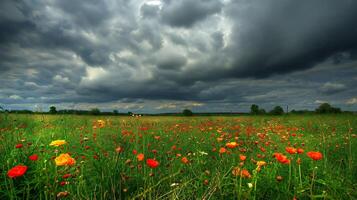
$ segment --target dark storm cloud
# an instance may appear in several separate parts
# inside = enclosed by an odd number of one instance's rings
[[[357,48],[357,29],[355,25],[357,18],[357,12],[354,11],[357,6],[357,1],[336,1],[332,0],[322,1],[311,1],[307,0],[299,1],[263,1],[236,1],[225,10],[232,19],[236,19],[234,25],[232,38],[233,42],[229,50],[232,56],[237,55],[234,63],[232,71],[236,77],[250,76],[257,77],[265,77],[272,74],[283,73],[309,68],[335,54],[339,53],[355,51]],[[243,7],[242,2],[248,3]]]
[[[222,0],[143,0],[119,1],[111,0],[99,1],[91,0],[84,3],[79,1],[45,1],[41,0],[25,1],[4,1],[0,1],[0,103],[19,108],[23,107],[32,109],[37,104],[47,106],[51,104],[60,105],[64,108],[73,106],[84,107],[102,105],[109,109],[116,107],[126,109],[145,109],[149,112],[154,110],[177,109],[190,105],[203,111],[231,111],[231,109],[246,110],[251,103],[256,103],[267,109],[277,105],[289,105],[296,109],[313,108],[317,106],[317,102],[330,102],[347,109],[356,109],[357,67],[357,29],[355,25],[357,14],[354,10],[357,6],[357,2],[348,0],[338,1],[331,0],[301,1],[268,0],[263,2],[256,0],[238,0],[234,1]]]
[[[204,19],[208,16],[212,14],[220,12],[222,5],[219,1],[213,0],[197,0],[193,1],[189,0],[176,0],[174,1],[168,1],[164,4],[161,15],[162,20],[166,23],[172,26],[183,27],[189,27],[193,25],[197,22]]]

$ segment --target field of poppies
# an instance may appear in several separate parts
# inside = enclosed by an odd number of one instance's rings
[[[327,115],[251,116],[219,117],[135,117],[56,115],[32,115],[0,114],[0,123],[0,199],[156,199],[314,199],[357,199],[357,117],[353,115]]]

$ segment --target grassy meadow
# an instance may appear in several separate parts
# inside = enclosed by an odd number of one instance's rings
[[[310,115],[264,116],[196,117],[145,117],[91,116],[63,115],[31,115],[1,114],[0,122],[0,199],[151,199],[334,199],[357,199],[357,117],[353,115]]]

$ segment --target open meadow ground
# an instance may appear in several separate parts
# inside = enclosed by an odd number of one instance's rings
[[[0,122],[0,199],[146,199],[334,199],[357,199],[357,117],[353,115],[318,115],[280,116],[190,117],[145,117],[53,115],[11,115],[1,115]]]

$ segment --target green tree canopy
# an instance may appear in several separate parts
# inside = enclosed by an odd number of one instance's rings
[[[192,116],[193,114],[193,112],[192,111],[188,109],[184,109],[182,113],[183,113],[184,116]]]

